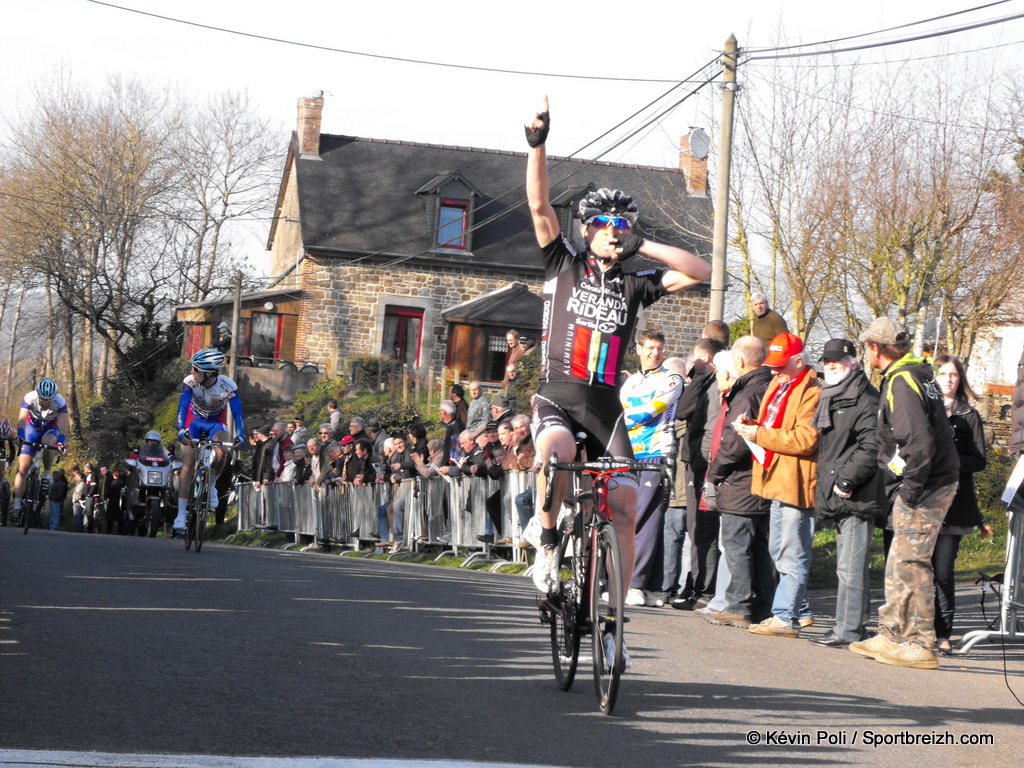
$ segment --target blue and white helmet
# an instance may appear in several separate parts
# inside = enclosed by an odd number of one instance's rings
[[[199,350],[192,358],[191,363],[193,369],[205,372],[216,373],[225,365],[225,354],[219,350],[211,348]]]
[[[57,396],[58,392],[58,388],[56,382],[51,378],[48,377],[41,380],[37,386],[36,393],[40,399],[50,401],[54,400]]]

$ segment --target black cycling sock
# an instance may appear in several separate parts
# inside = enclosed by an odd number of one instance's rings
[[[554,528],[548,528],[542,527],[540,538],[541,546],[552,547],[557,545],[558,541],[557,530]]]

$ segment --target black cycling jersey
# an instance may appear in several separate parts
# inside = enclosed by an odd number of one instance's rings
[[[661,284],[665,269],[651,269],[626,273],[618,263],[603,272],[593,258],[576,252],[565,236],[561,235],[542,249],[545,268],[544,299],[544,325],[541,382],[574,382],[617,389],[624,356],[631,344],[633,329],[639,309],[648,306],[668,293]]]

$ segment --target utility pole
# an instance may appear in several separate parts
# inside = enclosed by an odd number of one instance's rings
[[[240,312],[242,281],[242,272],[237,269],[235,279],[235,287],[233,305],[231,340],[229,370],[229,378],[237,384],[237,365],[239,345],[238,334],[240,322]],[[228,427],[231,435],[235,434],[232,413],[228,408]]]
[[[735,35],[731,35],[726,42],[723,58],[724,75],[720,137],[717,177],[717,191],[714,218],[711,290],[709,313],[709,320],[722,320],[724,315],[726,268],[726,256],[728,233],[731,154],[733,131],[733,118],[735,94],[738,89],[736,78],[739,49]]]

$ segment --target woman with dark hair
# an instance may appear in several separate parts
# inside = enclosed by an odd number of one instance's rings
[[[955,589],[954,568],[961,539],[978,528],[983,538],[993,533],[981,515],[975,491],[973,475],[986,467],[987,463],[981,415],[968,401],[979,399],[967,382],[964,366],[957,357],[945,354],[936,359],[936,380],[942,393],[947,414],[954,433],[954,441],[960,464],[958,489],[945,517],[932,558],[936,595],[935,621],[936,645],[941,654],[951,651],[951,639],[955,609]]]

